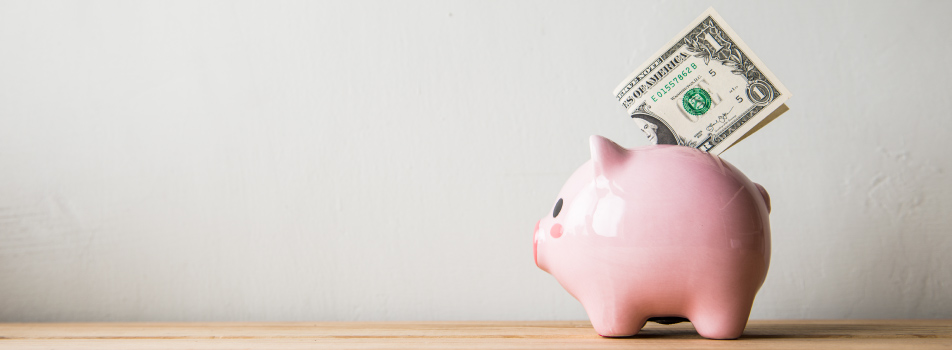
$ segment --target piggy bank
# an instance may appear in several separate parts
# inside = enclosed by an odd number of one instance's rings
[[[563,187],[549,214],[537,223],[534,233],[534,253],[536,265],[553,276],[573,296],[581,302],[598,334],[605,337],[635,336],[649,320],[667,323],[689,320],[701,336],[714,339],[732,339],[740,336],[746,325],[754,298],[766,276],[770,258],[769,197],[763,187],[752,182],[735,167],[716,156],[693,148],[673,145],[655,145],[628,150],[603,137],[592,135],[590,142],[592,159],[576,170]]]

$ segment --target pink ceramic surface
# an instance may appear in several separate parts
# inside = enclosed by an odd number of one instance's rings
[[[567,181],[550,213],[537,223],[534,235],[534,253],[537,266],[554,276],[567,291],[582,303],[596,331],[603,336],[628,336],[636,334],[650,317],[682,317],[690,320],[700,335],[708,338],[730,339],[739,337],[746,325],[754,298],[767,273],[770,253],[769,202],[766,191],[724,160],[693,148],[669,145],[657,145],[628,150],[600,136],[591,136],[592,160],[581,166]]]

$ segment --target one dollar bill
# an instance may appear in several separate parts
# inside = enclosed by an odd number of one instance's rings
[[[719,154],[788,109],[783,103],[792,95],[713,9],[709,8],[662,49],[636,70],[615,89],[614,93],[641,130],[645,132],[652,142],[660,144],[676,144],[695,148],[715,154]]]

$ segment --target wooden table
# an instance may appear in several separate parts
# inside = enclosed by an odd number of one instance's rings
[[[586,321],[504,322],[378,322],[356,323],[331,322],[321,323],[35,323],[0,323],[0,349],[310,349],[658,349],[677,348],[700,349],[952,349],[952,320],[813,320],[809,321],[751,321],[740,340],[710,340],[699,337],[689,322],[667,326],[651,323],[636,337],[611,339],[599,337]]]

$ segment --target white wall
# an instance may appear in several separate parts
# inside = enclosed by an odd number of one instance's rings
[[[587,135],[602,134],[630,147],[647,144],[610,93],[616,84],[711,4],[703,1],[531,2],[136,2],[23,2],[0,2],[0,321],[76,321],[585,319],[581,306],[532,262],[531,231],[571,172],[588,158]],[[770,273],[755,303],[753,318],[952,318],[952,189],[948,138],[952,110],[948,2],[809,2],[713,1],[713,5],[793,93],[789,113],[722,155],[772,193],[773,258]]]

